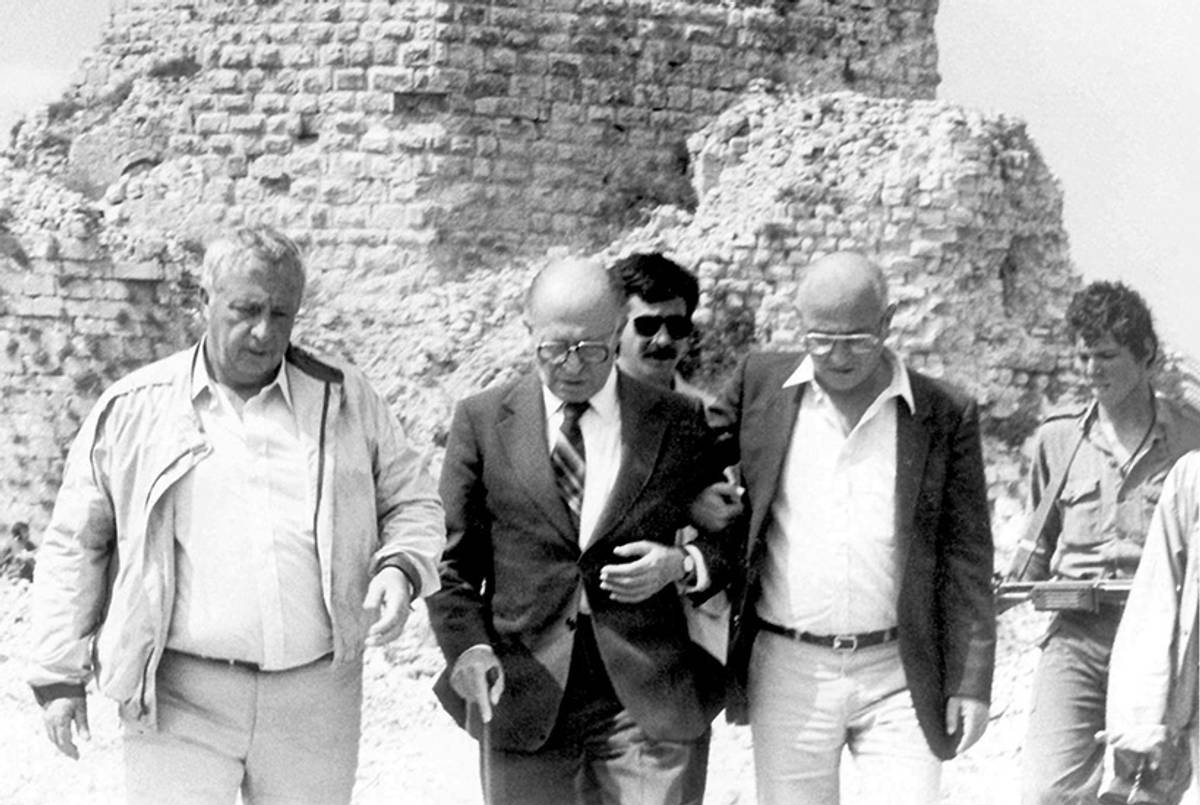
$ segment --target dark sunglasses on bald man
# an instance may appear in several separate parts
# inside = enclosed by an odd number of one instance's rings
[[[684,338],[690,335],[693,329],[691,318],[683,315],[670,315],[666,316],[652,315],[643,315],[632,318],[635,333],[642,337],[651,337],[657,334],[664,325],[669,337],[676,340]]]

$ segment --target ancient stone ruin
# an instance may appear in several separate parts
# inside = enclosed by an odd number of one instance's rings
[[[83,61],[79,79],[63,98],[20,124],[0,168],[0,437],[9,447],[0,458],[0,531],[15,523],[44,524],[68,440],[100,388],[133,366],[178,348],[194,337],[193,272],[203,239],[218,226],[264,221],[284,228],[307,247],[312,278],[300,341],[347,355],[366,369],[419,440],[440,443],[453,400],[513,371],[526,360],[519,301],[530,271],[552,250],[620,254],[643,248],[664,249],[699,273],[703,289],[695,365],[700,381],[713,386],[749,347],[789,344],[796,333],[790,302],[798,270],[819,254],[842,248],[865,249],[886,266],[898,304],[895,343],[920,367],[966,387],[983,401],[997,496],[1018,479],[1011,452],[1029,432],[1042,406],[1071,386],[1057,323],[1077,279],[1070,269],[1061,218],[1062,193],[1021,123],[936,102],[935,0],[724,0],[503,0],[486,3],[421,0],[361,1],[118,2],[100,48]]]

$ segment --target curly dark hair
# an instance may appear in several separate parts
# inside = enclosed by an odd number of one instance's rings
[[[665,302],[679,297],[684,301],[687,315],[691,316],[698,304],[699,286],[696,276],[662,254],[656,253],[634,253],[619,260],[612,265],[610,270],[618,277],[627,297],[637,295],[650,304]]]
[[[1096,281],[1075,293],[1068,307],[1065,320],[1072,339],[1080,338],[1090,345],[1110,335],[1117,344],[1128,348],[1137,359],[1156,358],[1158,351],[1158,339],[1154,330],[1151,313],[1142,296],[1121,282]]]

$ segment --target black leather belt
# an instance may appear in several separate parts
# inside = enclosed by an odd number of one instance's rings
[[[841,651],[851,652],[896,641],[899,636],[898,626],[882,630],[853,634],[819,635],[801,631],[759,619],[758,624],[762,630],[801,642]]]
[[[245,670],[257,673],[265,673],[259,663],[244,660],[227,658],[220,658],[181,652],[171,649],[166,649],[167,652],[192,659]],[[333,652],[330,652],[315,660],[302,666],[296,666],[297,668],[332,659]],[[278,670],[295,670],[294,668]],[[266,674],[274,671],[265,671]]]

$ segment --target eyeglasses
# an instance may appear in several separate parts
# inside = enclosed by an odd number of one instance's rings
[[[608,343],[601,341],[580,341],[573,343],[562,341],[546,341],[538,344],[536,348],[536,354],[539,361],[558,364],[565,363],[572,353],[576,355],[580,362],[584,364],[599,364],[605,362],[611,356],[611,349]]]
[[[880,336],[869,333],[855,333],[839,334],[817,333],[806,333],[801,340],[804,347],[809,354],[815,357],[827,357],[840,342],[853,356],[866,356],[879,349],[883,340]]]
[[[642,315],[632,319],[634,329],[638,336],[650,338],[657,334],[664,325],[669,337],[675,340],[681,339],[690,335],[693,329],[691,318],[683,315],[670,315],[666,316],[652,315]]]

